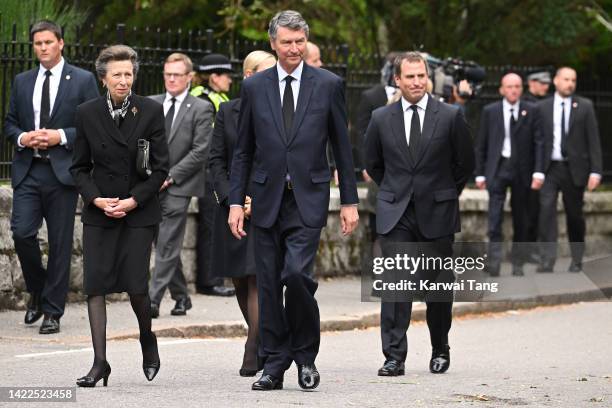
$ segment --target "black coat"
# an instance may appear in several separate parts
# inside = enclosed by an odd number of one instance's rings
[[[512,151],[511,155],[516,157],[518,165],[518,175],[521,182],[526,188],[530,188],[533,172],[543,172],[543,139],[540,124],[540,117],[539,112],[535,105],[521,100],[519,104],[517,121],[512,136],[517,152]],[[487,105],[483,108],[476,149],[476,176],[485,176],[489,182],[495,177],[501,159],[505,133],[503,107],[502,100]]]
[[[126,116],[120,128],[116,126],[109,113],[105,96],[84,103],[77,108],[76,125],[76,137],[72,165],[70,169],[83,200],[82,223],[110,228],[125,220],[129,226],[140,227],[155,225],[161,221],[161,212],[158,196],[159,189],[168,175],[168,148],[165,134],[163,109],[161,105],[148,98],[132,95],[132,99]],[[97,197],[117,197],[121,199],[133,197],[139,205],[122,219],[113,219],[108,217],[92,203]],[[150,155],[149,159],[152,172],[148,178],[142,178],[136,173],[137,139],[147,139],[150,143]]]
[[[590,173],[602,174],[602,154],[598,126],[592,102],[588,99],[574,95],[572,99],[572,108],[570,113],[567,146],[567,158],[573,183],[577,186],[586,186]],[[542,118],[542,126],[544,138],[544,160],[543,167],[545,173],[550,166],[554,140],[554,127],[553,123],[554,103],[554,96],[541,101],[538,105]]]
[[[387,94],[384,85],[377,85],[364,91],[361,95],[358,106],[355,121],[356,140],[358,145],[358,156],[356,159],[359,163],[361,167],[365,167],[365,157],[367,153],[364,149],[365,136],[373,111],[378,108],[386,105],[388,100]]]
[[[411,159],[405,133],[404,118],[401,101],[380,108],[374,111],[366,135],[366,147],[368,154],[366,160],[368,173],[380,188],[377,198],[377,233],[386,234],[394,228],[406,210],[411,200],[414,204],[419,229],[428,240],[454,234],[460,230],[459,206],[458,197],[474,169],[474,151],[469,129],[459,108],[440,102],[429,95],[423,126],[420,153],[415,161]]]

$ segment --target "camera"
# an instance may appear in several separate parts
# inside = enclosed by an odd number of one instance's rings
[[[478,95],[481,90],[486,74],[485,69],[473,61],[468,61],[457,58],[450,57],[443,60],[427,54],[426,58],[432,75],[433,89],[433,93],[447,101],[452,99],[454,86],[458,96],[463,99],[469,99]]]

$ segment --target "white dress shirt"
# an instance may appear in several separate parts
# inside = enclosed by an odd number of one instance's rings
[[[175,97],[175,107],[173,119],[173,125],[178,113],[182,103],[188,94],[189,88],[187,87],[183,92]],[[163,104],[164,116],[166,116],[169,110],[172,105],[172,101],[170,100],[174,97],[170,93],[166,92],[165,100],[164,100]]]
[[[565,131],[569,133],[569,126],[572,100],[571,97],[563,97],[556,92],[554,93],[553,115],[553,147],[551,159],[557,161],[567,160],[562,156],[561,149],[561,124],[562,110],[565,111]],[[560,103],[564,103],[563,109]]]
[[[302,61],[294,71],[290,74],[289,74],[283,69],[279,63],[276,64],[279,81],[279,85],[281,105],[282,107],[282,103],[286,84],[285,79],[287,76],[291,75],[293,79],[291,83],[293,95],[294,103],[294,111],[297,107],[297,104],[303,69],[304,62]]]
[[[505,98],[503,98],[502,103],[503,109],[504,131],[504,138],[501,156],[507,159],[510,158],[512,154],[511,145],[511,135],[510,126],[511,116],[513,116],[515,121],[519,120],[518,119],[518,114],[519,104],[518,99],[514,104],[510,104],[510,102]]]
[[[410,139],[411,123],[412,119],[413,111],[410,107],[414,104],[409,103],[402,95],[401,101],[402,109],[404,113],[405,136],[409,147],[410,145]],[[425,95],[416,103],[418,115],[419,116],[421,133],[422,133],[423,126],[425,114],[429,96],[426,92]]]
[[[40,112],[42,96],[42,90],[45,77],[46,68],[40,65],[34,88],[32,100],[35,130],[40,130]],[[62,56],[59,63],[50,69],[51,73],[49,80],[49,91],[50,107],[49,116],[53,110],[61,79],[61,77],[65,62]],[[65,145],[67,140],[63,129],[58,129],[61,138],[60,145]],[[25,134],[27,132],[23,132],[18,138],[18,143],[19,147],[26,147],[21,144],[21,139]]]

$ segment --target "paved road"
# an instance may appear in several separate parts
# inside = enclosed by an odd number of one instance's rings
[[[108,357],[113,370],[108,388],[77,389],[77,403],[62,406],[158,407],[165,406],[197,407],[286,406],[380,407],[385,406],[464,406],[487,407],[512,406],[547,407],[611,407],[612,400],[612,303],[601,302],[524,310],[457,319],[451,332],[452,362],[450,371],[444,375],[432,375],[426,370],[430,352],[426,325],[416,323],[409,331],[410,348],[406,376],[394,378],[376,377],[376,370],[382,362],[378,329],[323,334],[318,364],[322,377],[321,386],[313,392],[302,392],[297,385],[295,367],[285,377],[285,390],[265,393],[249,391],[252,379],[238,377],[243,339],[159,339],[163,367],[153,383],[147,383],[139,367],[140,355],[138,342],[133,340],[111,341],[108,345]],[[30,341],[3,339],[0,343],[0,386],[70,386],[78,376],[87,372],[92,359],[89,343],[73,340],[52,342],[43,339]],[[38,404],[46,407],[58,404]]]

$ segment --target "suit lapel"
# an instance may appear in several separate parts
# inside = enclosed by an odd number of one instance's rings
[[[280,100],[280,92],[278,74],[275,66],[268,70],[266,77],[270,82],[266,87],[266,94],[270,105],[273,118],[278,130],[278,136],[285,142],[283,121],[281,116],[282,108]]]
[[[568,136],[569,136],[573,127],[574,121],[575,123],[575,118],[578,114],[579,104],[574,95],[571,99],[571,107],[569,111],[570,111],[569,124],[567,132]]]
[[[27,100],[29,101],[28,107],[26,112],[28,116],[26,121],[31,125],[30,129],[34,130],[35,128],[34,109],[33,104],[33,97],[35,84],[39,70],[38,68],[37,68],[30,71],[27,82],[25,85],[26,89]]]
[[[178,128],[186,113],[191,107],[193,102],[192,98],[195,98],[188,94],[187,95],[181,104],[178,112],[176,117],[172,123],[172,127],[168,139],[168,143],[170,143],[176,134]]]
[[[141,106],[137,97],[132,96],[128,110],[122,124],[120,128],[120,133],[122,134],[124,141],[125,139],[129,145],[130,140],[134,135],[134,131],[142,114],[140,111]]]
[[[101,120],[102,124],[106,131],[106,134],[110,136],[114,141],[122,145],[127,145],[126,141],[123,137],[110,115],[106,99],[106,96],[104,96],[99,98],[99,108]]]
[[[291,144],[296,135],[300,125],[304,118],[311,96],[315,83],[315,79],[309,69],[307,64],[303,64],[303,69],[300,87],[299,90],[297,105],[288,144]]]
[[[497,110],[496,131],[494,136],[496,141],[498,145],[498,153],[501,157],[502,152],[505,138],[505,122],[503,108],[503,102],[499,100]]]
[[[408,146],[406,135],[404,120],[404,113],[402,109],[401,100],[394,103],[392,108],[391,119],[391,126],[392,132],[394,136],[396,145],[401,152],[401,156],[405,157],[409,165],[413,168],[414,164]]]
[[[52,121],[60,106],[62,102],[65,98],[65,94],[66,94],[70,86],[71,81],[72,65],[65,63],[61,74],[58,91],[55,100],[53,109],[50,116],[50,121]]]
[[[542,112],[544,124],[545,134],[553,135],[554,131],[554,98],[550,96],[546,101],[542,103]]]
[[[437,114],[439,106],[439,102],[429,95],[423,125],[421,147],[415,163],[415,167],[417,166],[425,154],[425,153],[428,148],[437,124],[438,118]]]

